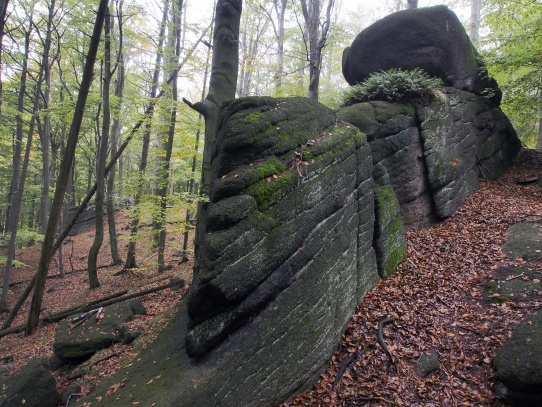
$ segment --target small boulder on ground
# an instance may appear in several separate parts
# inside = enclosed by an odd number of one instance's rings
[[[509,340],[498,351],[493,362],[500,383],[497,389],[497,394],[510,404],[514,406],[529,407],[542,406],[542,311],[537,311],[517,326]]]
[[[122,342],[126,343],[131,341],[126,338],[127,329],[123,324],[132,321],[135,315],[145,313],[145,309],[140,300],[133,300],[129,302],[124,302],[110,306],[104,309],[104,315],[102,319],[98,320],[93,315],[83,323],[77,326],[73,325],[73,318],[65,320],[57,326],[55,341],[53,345],[54,354],[65,363],[77,363],[86,360],[100,350],[111,346],[116,343]]]
[[[57,406],[60,402],[60,397],[57,391],[55,380],[48,369],[47,359],[33,359],[29,363],[13,376],[0,379],[0,407],[11,407],[15,406],[34,407]]]

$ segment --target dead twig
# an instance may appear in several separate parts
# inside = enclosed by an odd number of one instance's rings
[[[115,351],[110,354],[103,357],[97,360],[85,367],[75,373],[67,378],[70,380],[75,380],[83,376],[91,371],[93,367],[100,363],[109,359],[116,356],[118,356],[122,353],[119,351]]]
[[[357,353],[355,353],[345,358],[341,361],[339,370],[334,381],[332,385],[333,390],[342,377],[347,368],[352,362],[356,360],[357,356]]]
[[[377,339],[379,343],[384,350],[388,355],[392,364],[396,364],[393,356],[389,350],[384,340],[383,335],[383,328],[387,325],[394,322],[394,318],[388,318],[378,322],[378,328]]]

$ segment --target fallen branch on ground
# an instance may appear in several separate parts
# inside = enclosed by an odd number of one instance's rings
[[[116,351],[112,353],[103,357],[84,367],[80,370],[78,371],[74,374],[68,377],[69,380],[75,380],[81,377],[90,372],[92,368],[98,364],[111,358],[117,356],[118,356],[122,353],[120,351]]]

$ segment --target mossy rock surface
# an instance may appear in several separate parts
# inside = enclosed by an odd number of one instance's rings
[[[524,222],[513,225],[506,230],[506,242],[503,249],[504,253],[511,259],[520,258],[526,260],[537,260],[542,258],[542,222]]]
[[[499,394],[508,402],[515,406],[542,406],[542,311],[538,311],[516,326],[510,339],[499,349],[493,362],[501,386],[498,390]]]
[[[55,339],[53,346],[54,353],[58,358],[66,363],[71,363],[80,362],[89,358],[100,350],[104,349],[124,340],[122,325],[133,320],[135,313],[144,313],[145,309],[140,300],[136,299],[131,301],[122,302],[104,308],[104,315],[102,319],[98,321],[94,315],[78,326],[72,329],[72,322],[73,318],[66,319],[57,325]]]

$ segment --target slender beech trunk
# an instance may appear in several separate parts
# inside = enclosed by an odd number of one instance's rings
[[[29,17],[28,29],[25,33],[25,39],[23,61],[22,60],[21,78],[18,96],[16,120],[16,133],[14,142],[13,159],[13,173],[12,180],[8,196],[8,205],[6,211],[6,229],[8,233],[13,232],[10,228],[11,206],[12,196],[15,192],[19,183],[20,171],[20,164],[22,149],[24,129],[23,131],[24,98],[26,93],[28,70],[28,61],[29,55],[30,39],[33,23],[32,13]]]
[[[211,176],[211,161],[216,145],[216,137],[218,126],[218,112],[223,101],[235,98],[238,70],[238,59],[239,51],[238,47],[240,18],[242,9],[242,0],[218,0],[215,14],[216,18],[213,39],[213,52],[209,91],[204,101],[193,104],[185,100],[188,105],[203,115],[205,119],[205,141],[202,166],[202,173],[201,190],[203,194],[208,195]],[[203,227],[207,212],[207,203],[201,203],[198,208],[196,238],[196,261],[194,272],[193,283],[197,285],[199,274],[201,246],[205,232]]]
[[[407,0],[407,9],[414,9],[418,7],[418,0]]]
[[[538,137],[536,149],[542,150],[542,116],[539,120],[538,133]],[[542,89],[540,89],[539,92],[539,97],[540,105],[542,108]]]
[[[68,137],[65,154],[62,159],[45,235],[35,281],[30,310],[25,331],[29,334],[33,333],[39,322],[39,319],[47,275],[52,257],[55,232],[62,208],[67,183],[74,156],[90,86],[92,82],[94,65],[100,40],[108,0],[100,0],[90,44],[83,72],[82,80]]]
[[[198,119],[198,129],[196,133],[196,139],[194,147],[194,154],[192,160],[191,178],[188,184],[188,193],[192,196],[200,191],[195,191],[195,180],[197,165],[198,147],[199,147],[201,131],[200,130],[201,122],[203,117],[200,112]],[[188,236],[189,238],[188,226],[191,216],[190,210],[188,208],[185,216],[185,231],[183,235],[183,245],[181,262],[185,262],[188,261]],[[204,101],[208,78],[209,68],[209,63],[211,52],[210,48],[208,48],[206,61],[204,79],[202,88],[201,99],[202,103]]]
[[[320,0],[310,0],[307,5],[307,0],[301,0],[302,10],[306,25],[306,33],[304,33],[304,37],[307,54],[307,59],[309,63],[309,80],[308,97],[313,100],[318,100],[319,96],[319,86],[322,63],[322,52],[326,44],[328,34],[331,24],[331,13],[334,6],[335,0],[328,0],[325,18],[323,22],[320,19],[321,5]]]
[[[11,208],[9,221],[7,225],[11,233],[8,245],[7,257],[4,274],[4,279],[2,293],[0,300],[0,310],[7,310],[7,298],[9,290],[9,285],[13,261],[15,257],[16,243],[16,239],[21,211],[22,202],[30,156],[32,140],[39,103],[40,86],[43,74],[43,69],[41,69],[38,82],[36,88],[34,99],[34,105],[32,111],[32,116],[30,121],[26,143],[25,152],[19,182],[16,189],[11,197]]]
[[[25,50],[21,75],[21,81],[19,89],[18,102],[16,120],[16,136],[14,148],[13,163],[13,175],[8,202],[6,222],[6,229],[10,236],[6,263],[4,273],[2,294],[0,298],[0,312],[8,311],[7,302],[12,265],[15,254],[15,247],[22,196],[26,174],[21,175],[21,156],[23,141],[23,131],[24,97],[26,92],[27,72],[30,38],[32,27],[32,14],[30,18],[28,29],[25,34]],[[25,172],[28,164],[26,155],[23,164],[23,172]],[[34,113],[31,119],[32,127],[34,122],[35,118]],[[30,141],[27,141],[27,150],[29,151],[28,143],[32,141],[30,132]],[[37,106],[33,109],[33,113],[37,111]],[[36,93],[35,102],[38,100]]]
[[[117,76],[115,87],[115,95],[117,102],[113,110],[114,114],[113,123],[111,128],[110,147],[110,156],[112,161],[117,152],[120,139],[121,125],[121,121],[120,112],[122,107],[125,76],[124,64],[123,45],[122,14],[122,9],[123,1],[121,0],[118,4],[117,10],[118,26],[119,50],[117,56],[116,66]],[[106,204],[110,245],[110,249],[113,266],[122,263],[118,250],[115,216],[115,180],[116,166],[114,166],[107,177],[107,193]],[[113,0],[111,0],[111,9],[113,5]]]
[[[43,119],[43,128],[40,134],[40,138],[42,153],[42,187],[40,203],[40,231],[45,234],[46,225],[46,221],[50,208],[50,200],[49,196],[50,184],[50,167],[51,123],[50,115],[46,113]],[[51,45],[53,20],[56,0],[52,0],[49,9],[46,36],[44,44],[44,51],[43,64],[45,88],[43,94],[43,109],[47,110],[49,106],[51,86],[51,64],[49,56]]]
[[[160,172],[158,194],[160,198],[159,234],[158,251],[158,267],[159,271],[164,271],[166,267],[165,262],[166,224],[166,211],[168,184],[169,180],[170,166],[176,123],[178,95],[177,83],[178,71],[169,72],[170,78],[172,74],[173,76],[171,83],[171,105],[169,117],[169,127],[168,129],[164,162],[159,170]],[[181,17],[183,4],[183,0],[178,0],[176,7],[172,12],[173,22],[173,30],[170,36],[170,49],[174,48],[174,53],[170,58],[170,63],[175,67],[179,64],[181,36],[181,26],[182,22]]]
[[[0,116],[2,113],[2,100],[3,102],[2,93],[2,84],[1,75],[3,71],[3,43],[4,31],[6,19],[7,9],[9,1],[7,0],[0,0]]]
[[[103,84],[102,98],[103,104],[103,111],[101,136],[98,141],[99,148],[96,163],[96,181],[97,187],[95,201],[95,215],[96,217],[94,241],[89,251],[88,260],[88,268],[89,284],[91,289],[99,287],[100,285],[97,273],[97,260],[99,252],[103,242],[104,234],[104,219],[103,214],[104,210],[105,186],[105,171],[111,122],[110,93],[112,75],[111,70],[111,16],[108,6],[104,23],[105,29],[104,55]]]
[[[479,47],[479,34],[481,11],[481,0],[471,0],[471,13],[469,29],[469,34],[471,41],[475,47]]]
[[[150,116],[145,126],[142,145],[142,154],[139,166],[139,170],[137,176],[137,188],[134,205],[134,211],[131,226],[131,231],[126,260],[124,269],[137,268],[136,253],[136,240],[139,224],[139,218],[140,214],[139,205],[143,194],[144,184],[144,177],[148,161],[148,156],[151,132],[150,120]],[[160,28],[159,39],[151,87],[151,100],[155,100],[158,89],[158,83],[161,71],[161,66],[163,55],[164,40],[168,14],[168,1],[164,1],[164,9]]]

